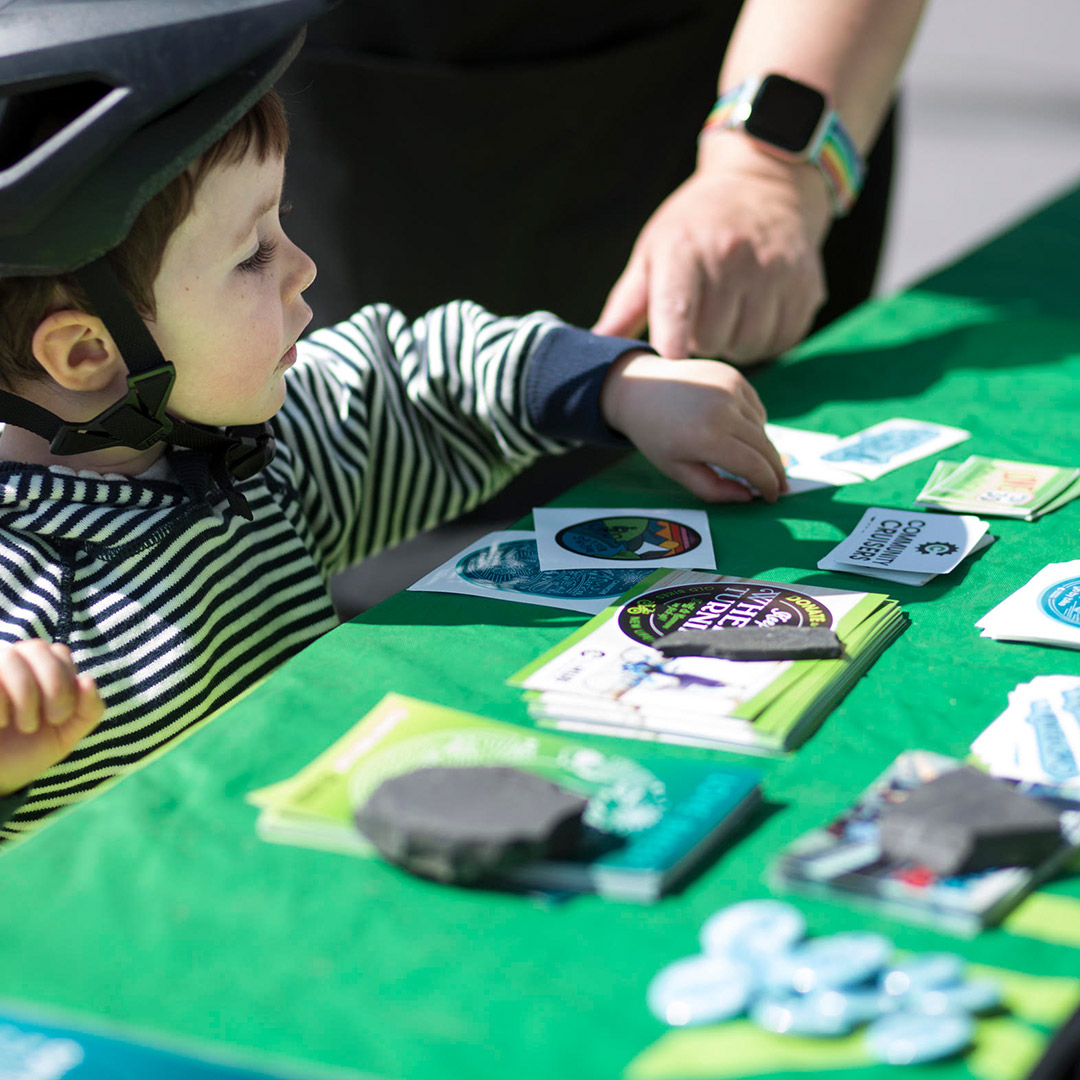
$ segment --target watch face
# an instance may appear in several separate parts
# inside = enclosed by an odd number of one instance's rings
[[[745,132],[792,154],[800,154],[806,151],[826,108],[825,97],[816,90],[780,75],[770,74],[763,79],[755,96],[750,113],[745,122]]]

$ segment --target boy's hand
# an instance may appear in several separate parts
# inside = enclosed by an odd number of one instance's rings
[[[103,717],[104,706],[92,676],[78,674],[67,646],[37,639],[0,646],[0,797],[23,787],[69,754],[78,741],[94,729]]]
[[[741,374],[726,363],[710,360],[667,360],[636,349],[620,357],[610,368],[601,393],[601,407],[606,424],[628,437],[658,469],[707,502],[748,501],[754,496],[742,484],[719,477],[709,466],[714,465],[743,478],[772,503],[788,487],[780,456],[762,429],[767,415],[755,391]]]

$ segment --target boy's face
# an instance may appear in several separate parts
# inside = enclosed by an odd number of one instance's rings
[[[215,425],[258,423],[270,419],[282,405],[285,396],[284,373],[296,359],[294,344],[313,315],[301,294],[315,278],[315,264],[284,235],[279,218],[284,162],[274,157],[261,164],[250,154],[242,163],[212,168],[197,190],[193,210],[169,238],[155,284],[156,318],[148,325],[164,357],[176,366],[176,380],[169,402],[169,412],[183,419]]]

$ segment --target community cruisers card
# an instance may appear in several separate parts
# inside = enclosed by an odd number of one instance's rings
[[[851,534],[818,563],[819,569],[833,569],[874,574],[882,571],[933,575],[949,572],[979,545],[988,529],[987,523],[973,516],[916,512],[874,507],[867,510]]]

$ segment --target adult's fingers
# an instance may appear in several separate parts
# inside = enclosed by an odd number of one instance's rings
[[[646,328],[648,285],[646,260],[635,251],[623,272],[610,291],[600,316],[592,329],[595,334],[639,338]]]
[[[648,319],[650,343],[662,357],[673,359],[687,358],[693,353],[692,343],[699,313],[703,271],[695,258],[690,258],[684,248],[662,253],[650,266],[648,281]]]
[[[780,301],[771,288],[765,288],[766,282],[759,282],[756,287],[746,293],[743,298],[740,320],[724,353],[734,362],[744,364],[768,358],[772,355],[768,350],[776,334],[776,327],[780,319]]]
[[[776,356],[795,346],[805,338],[811,327],[815,314],[825,300],[823,296],[820,301],[807,302],[806,297],[796,301],[790,300],[782,305],[772,338],[767,347],[770,356]]]

